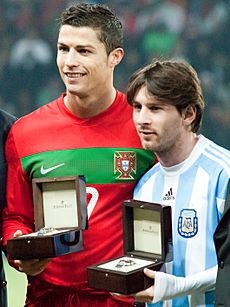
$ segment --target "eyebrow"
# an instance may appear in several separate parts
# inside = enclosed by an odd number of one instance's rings
[[[97,49],[91,45],[77,45],[73,48],[78,48],[76,49],[82,48],[86,48]],[[69,45],[61,42],[57,42],[57,46],[60,46],[69,47]]]
[[[139,104],[141,103],[135,100],[132,100],[132,104],[136,103],[134,104]]]
[[[169,104],[159,101],[155,101],[157,102],[146,102],[148,103],[144,105],[148,107],[148,108],[155,107],[163,107],[168,105]],[[131,103],[131,105],[142,105],[139,101],[135,100],[134,99]]]

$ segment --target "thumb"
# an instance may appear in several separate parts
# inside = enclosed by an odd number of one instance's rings
[[[156,272],[152,270],[145,268],[144,269],[144,274],[148,277],[154,279],[155,278],[155,274]]]
[[[14,234],[14,237],[19,237],[23,235],[22,231],[21,230],[17,230]]]

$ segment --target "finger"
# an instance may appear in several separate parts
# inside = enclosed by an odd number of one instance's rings
[[[31,268],[27,270],[27,274],[33,276],[35,276],[39,274],[44,270],[46,266],[42,265],[38,265],[38,266],[34,268],[32,266]]]
[[[126,295],[119,293],[111,292],[109,293],[113,296],[118,296],[125,297]]]
[[[144,274],[148,277],[154,279],[155,277],[156,272],[152,270],[150,270],[146,268],[144,268]]]
[[[28,275],[34,276],[39,274],[46,268],[47,264],[42,263],[41,265],[41,263],[37,263],[33,265],[27,265],[23,264],[18,266],[19,271],[26,273]]]
[[[29,271],[31,267],[35,268],[36,264],[37,261],[38,263],[38,260],[32,259],[34,260],[29,260],[25,261],[17,260],[14,261],[17,266],[19,270],[19,271],[27,273],[28,271],[28,269]]]
[[[24,273],[31,276],[35,276],[41,273],[44,269],[44,267],[40,268],[30,268],[24,269],[26,268],[20,268],[19,266],[19,270]]]
[[[23,235],[22,231],[21,230],[17,230],[14,234],[14,237],[18,237]]]
[[[33,266],[37,264],[39,264],[43,265],[48,263],[52,260],[49,258],[45,258],[43,259],[36,259],[20,260],[15,260],[15,263],[22,266]]]
[[[36,275],[45,269],[45,268],[50,261],[50,259],[43,259],[41,260],[37,259],[34,259],[30,260],[23,261],[19,260],[15,260],[15,263],[18,267],[21,272],[25,272],[27,274],[32,275]]]
[[[109,293],[113,296],[119,296],[120,294],[119,293],[111,292]]]
[[[133,296],[135,300],[135,301],[140,302],[144,302],[151,303],[153,299],[153,295],[152,293],[148,293],[144,291],[142,291],[134,295]]]
[[[141,302],[152,302],[154,295],[154,286],[152,286],[144,290],[137,293],[133,294],[132,295],[136,301]]]
[[[14,261],[16,265],[17,263],[17,265],[22,267],[25,266],[33,266],[40,261],[37,259],[31,259],[29,260],[16,260]]]
[[[47,265],[51,260],[51,258],[43,258],[45,259],[40,259],[39,262],[41,265]]]

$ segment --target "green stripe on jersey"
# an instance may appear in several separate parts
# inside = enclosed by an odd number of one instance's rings
[[[87,183],[96,184],[116,183],[124,181],[137,181],[140,177],[153,163],[153,154],[149,151],[133,148],[87,148],[83,149],[60,150],[43,152],[25,157],[21,159],[23,170],[32,178],[55,177],[64,176],[85,175]]]

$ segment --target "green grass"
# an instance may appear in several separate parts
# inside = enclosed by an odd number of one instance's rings
[[[5,272],[7,283],[8,304],[8,307],[22,307],[24,306],[25,298],[27,283],[26,275],[23,273],[18,272],[18,271],[11,267],[9,265],[5,257],[6,256],[3,256],[3,260]]]

